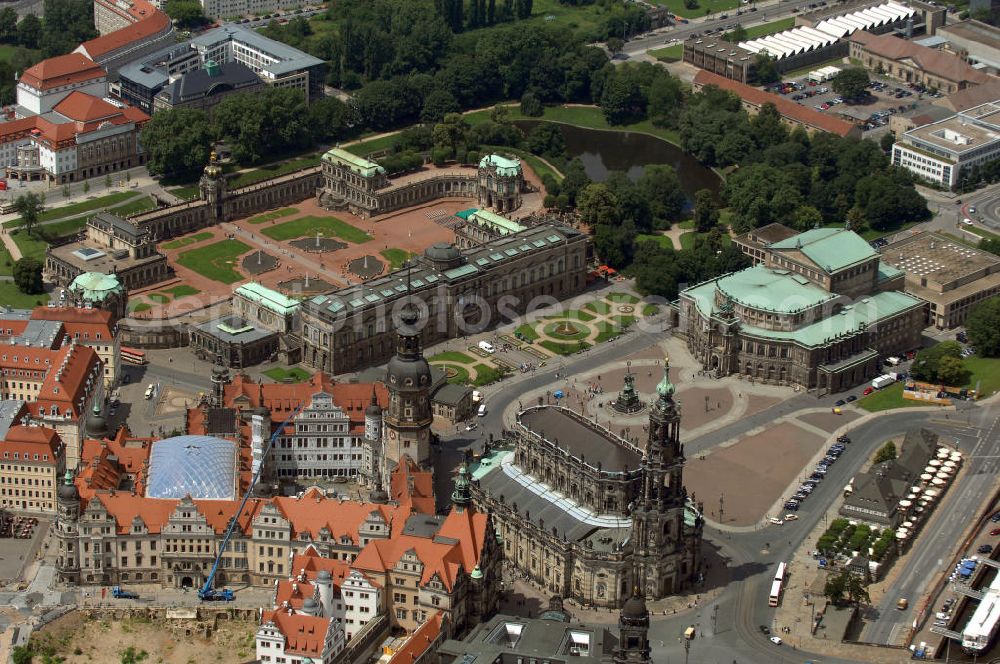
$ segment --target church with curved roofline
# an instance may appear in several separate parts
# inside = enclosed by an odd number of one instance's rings
[[[538,405],[521,411],[510,435],[497,450],[487,447],[482,459],[471,466],[472,494],[478,507],[491,513],[504,548],[504,559],[546,592],[594,606],[623,607],[636,590],[642,597],[655,600],[681,592],[699,580],[702,570],[701,543],[704,523],[700,507],[689,497],[683,483],[684,447],[680,440],[680,410],[669,375],[669,363],[665,361],[664,374],[649,409],[648,438],[641,448],[569,409],[557,406]]]
[[[703,367],[719,376],[737,375],[758,382],[801,387],[822,394],[844,391],[880,375],[882,359],[918,348],[927,317],[927,303],[902,291],[903,272],[883,262],[869,243],[849,229],[819,228],[755,247],[753,256],[759,263],[742,271],[718,277],[683,290],[675,307],[679,334],[687,340],[688,348]]]

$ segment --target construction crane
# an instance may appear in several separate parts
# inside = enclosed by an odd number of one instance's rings
[[[270,437],[261,457],[259,466],[253,474],[251,481],[243,497],[237,512],[231,520],[229,524],[210,573],[205,582],[198,592],[198,597],[203,601],[233,601],[235,597],[233,591],[228,588],[217,590],[213,588],[215,577],[221,561],[233,533],[262,472],[266,458],[275,441],[289,423],[301,410],[304,404],[300,404],[281,424]]]

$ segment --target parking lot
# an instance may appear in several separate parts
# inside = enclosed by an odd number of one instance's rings
[[[887,125],[891,115],[915,108],[925,100],[940,97],[941,93],[927,90],[916,84],[909,85],[882,77],[872,76],[868,99],[861,103],[849,103],[834,92],[830,81],[811,81],[805,76],[787,79],[768,87],[769,91],[808,107],[859,124],[865,132],[872,132]]]

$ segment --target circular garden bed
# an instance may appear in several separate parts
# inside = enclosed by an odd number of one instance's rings
[[[567,320],[564,319],[547,324],[544,328],[545,334],[555,339],[566,340],[581,340],[587,338],[591,332],[590,327],[577,321]]]

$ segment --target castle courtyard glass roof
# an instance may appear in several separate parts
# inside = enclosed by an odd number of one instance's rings
[[[151,450],[149,476],[146,495],[150,498],[179,499],[188,495],[196,499],[232,500],[236,499],[236,446],[232,441],[204,435],[183,435],[154,442]]]

